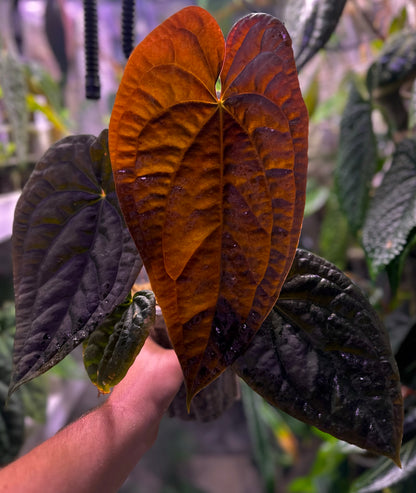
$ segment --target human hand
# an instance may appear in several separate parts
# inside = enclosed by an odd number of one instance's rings
[[[111,406],[120,406],[140,412],[144,412],[144,407],[151,412],[156,413],[162,416],[178,391],[183,379],[182,371],[175,352],[171,349],[164,349],[149,337],[148,338],[135,361],[121,382],[115,386],[108,400]]]

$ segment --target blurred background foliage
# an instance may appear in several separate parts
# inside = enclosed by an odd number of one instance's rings
[[[387,327],[401,373],[406,412],[402,456],[403,469],[305,425],[270,406],[243,384],[240,401],[213,423],[184,423],[170,418],[163,421],[159,439],[122,488],[122,492],[200,493],[289,492],[306,493],[355,492],[408,492],[416,489],[416,285],[415,281],[416,205],[416,1],[408,0],[204,0],[196,1],[136,0],[135,43],[167,17],[187,5],[199,5],[212,12],[226,34],[234,21],[251,12],[267,12],[283,20],[291,34],[302,88],[310,116],[309,180],[301,246],[321,255],[341,268],[366,292]],[[10,238],[14,204],[36,161],[53,142],[70,133],[98,134],[107,125],[114,97],[125,63],[121,41],[121,0],[102,0],[98,2],[101,94],[100,101],[86,101],[84,87],[83,5],[82,0],[2,0],[0,8],[0,404],[5,402],[10,374],[14,319]],[[74,353],[43,377],[24,387],[0,411],[0,464],[5,464],[101,401],[84,377],[79,354]]]

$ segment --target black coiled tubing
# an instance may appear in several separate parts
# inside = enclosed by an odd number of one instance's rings
[[[128,59],[135,46],[135,0],[123,0],[122,7],[122,45],[124,56]]]
[[[83,0],[84,10],[84,25],[85,47],[85,56],[86,76],[85,83],[86,99],[100,99],[100,93],[99,63],[98,54],[98,31],[97,8],[95,0]]]

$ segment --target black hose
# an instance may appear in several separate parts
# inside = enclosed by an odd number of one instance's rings
[[[122,45],[124,56],[128,59],[135,46],[135,0],[123,0],[122,5]]]
[[[86,99],[100,99],[100,88],[98,46],[98,25],[96,0],[83,0],[84,10],[84,27],[85,49],[85,64],[86,70],[85,83]]]

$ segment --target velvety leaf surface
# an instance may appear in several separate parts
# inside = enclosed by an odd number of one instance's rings
[[[288,21],[288,28],[290,32],[296,33],[295,53],[295,57],[298,70],[301,70],[306,64],[320,49],[324,47],[332,34],[335,30],[347,0],[315,0],[311,1],[301,0],[291,0],[288,4],[285,11],[285,17]]]
[[[340,271],[332,264],[306,251],[298,250],[292,267],[276,304],[247,351],[234,363],[233,368],[250,386],[272,404],[301,420],[313,425],[341,439],[375,452],[386,455],[397,462],[402,433],[403,411],[399,375],[390,347],[388,337],[371,306],[358,288]]]
[[[416,225],[416,141],[409,139],[404,139],[397,147],[391,167],[386,173],[381,184],[377,190],[371,203],[363,229],[363,235],[362,239],[372,273],[375,275],[385,267],[403,251],[407,242],[410,233]]]
[[[141,259],[126,227],[118,205],[107,147],[107,130],[97,138],[89,135],[68,136],[50,148],[37,164],[16,207],[13,231],[13,257],[16,310],[16,331],[14,351],[14,368],[10,390],[44,372],[62,359],[77,345],[82,342],[113,309],[125,299],[141,267]]]
[[[360,229],[363,223],[368,203],[371,181],[375,172],[377,162],[376,143],[371,120],[372,108],[371,103],[362,97],[354,83],[351,87],[349,97],[341,121],[338,156],[335,174],[335,179],[337,194],[342,208],[347,217],[351,229],[356,232]]]
[[[307,157],[307,113],[300,93],[289,35],[282,24],[273,17],[263,14],[246,16],[232,28],[225,47],[223,36],[215,20],[202,8],[189,7],[170,17],[137,46],[130,58],[118,91],[110,123],[109,143],[117,191],[126,221],[140,251],[153,288],[164,315],[172,344],[183,367],[189,398],[220,374],[246,346],[273,305],[290,266],[297,244],[303,214]],[[222,91],[217,98],[215,87],[220,74]]]
[[[125,302],[117,307],[115,311],[93,332],[84,344],[83,358],[85,367],[91,380],[101,392],[106,393],[110,392],[111,388],[122,380],[141,349],[155,321],[155,297],[151,291],[140,291],[129,297]]]

